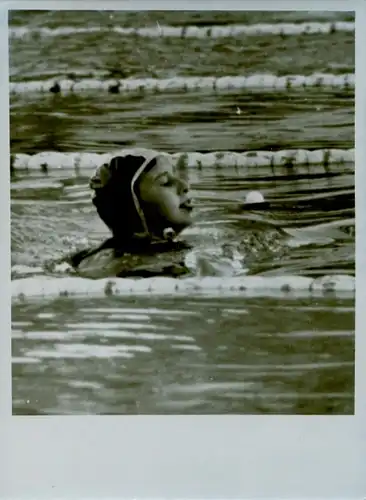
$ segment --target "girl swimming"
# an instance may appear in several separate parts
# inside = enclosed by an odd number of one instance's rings
[[[93,278],[134,276],[138,277],[159,276],[177,276],[190,273],[184,262],[184,255],[190,246],[178,238],[179,234],[192,223],[192,203],[188,184],[176,175],[172,162],[168,156],[160,153],[144,150],[118,155],[112,158],[109,163],[99,167],[90,181],[90,187],[94,191],[93,202],[99,216],[112,233],[112,237],[103,242],[99,247],[82,251],[70,257],[69,262],[76,272],[83,277]]]
[[[269,246],[273,246],[276,239],[272,233],[270,245],[264,236],[256,237],[257,231],[248,228],[243,239],[244,251],[234,250],[239,242],[221,245],[218,238],[212,250],[198,246],[194,249],[180,237],[182,231],[192,224],[192,202],[188,183],[177,176],[171,159],[168,155],[149,150],[141,149],[118,154],[113,157],[110,162],[99,167],[89,182],[94,193],[93,202],[99,216],[112,233],[111,237],[95,248],[83,250],[68,258],[67,262],[77,274],[83,277],[95,279],[110,277],[137,277],[168,276],[173,277],[193,275],[198,276],[230,276],[252,272],[248,267],[252,260],[258,260],[256,253],[267,253]],[[252,191],[246,202],[247,206],[264,204],[263,195]]]

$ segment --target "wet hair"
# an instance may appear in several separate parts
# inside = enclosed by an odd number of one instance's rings
[[[95,189],[95,194],[93,202],[101,219],[111,231],[114,237],[120,240],[127,240],[132,238],[135,233],[141,233],[145,231],[140,217],[137,211],[132,197],[131,186],[132,179],[136,172],[147,159],[142,156],[127,155],[113,158],[107,168],[108,178],[105,184]],[[146,173],[157,164],[154,157],[144,171],[142,175]],[[135,193],[139,198],[139,178],[136,183]]]

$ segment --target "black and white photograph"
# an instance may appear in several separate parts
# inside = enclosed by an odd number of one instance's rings
[[[11,318],[12,412],[13,416],[119,415],[354,415],[355,406],[355,13],[350,11],[294,10],[262,11],[184,10],[11,10],[8,17],[11,226]]]

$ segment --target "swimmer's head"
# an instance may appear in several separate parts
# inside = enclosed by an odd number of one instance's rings
[[[164,237],[168,230],[173,230],[176,235],[192,223],[192,203],[187,182],[177,176],[171,160],[168,156],[146,151],[141,154],[129,154],[125,156],[115,156],[108,165],[104,165],[98,169],[90,184],[95,193],[93,200],[99,215],[115,236],[124,239],[137,234],[141,234],[158,237]]]

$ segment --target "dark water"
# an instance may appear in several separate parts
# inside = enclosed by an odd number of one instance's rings
[[[354,299],[345,297],[256,299],[252,298],[152,298],[52,299],[13,306],[13,413],[314,413],[351,414],[354,406]],[[119,147],[147,147],[171,152],[226,150],[354,148],[354,89],[327,89],[318,87],[287,91],[242,91],[112,95],[95,92],[68,95],[11,95],[10,104],[11,153],[91,151],[104,152]],[[248,172],[232,168],[190,170],[182,173],[190,179],[196,204],[196,223],[186,235],[203,248],[234,240],[250,254],[251,271],[266,275],[295,275],[354,274],[354,165],[345,165],[334,174],[320,166],[304,169]],[[80,76],[118,74],[135,78],[204,75],[236,75],[266,72],[277,74],[345,73],[354,71],[354,34],[343,32],[328,35],[262,36],[194,39],[130,37],[105,32],[45,37],[28,34],[10,41],[10,81],[38,80],[75,72]],[[91,171],[58,170],[47,175],[37,172],[16,174],[12,179],[12,278],[17,279],[30,274],[46,274],[44,262],[60,257],[72,249],[99,242],[108,234],[92,209],[87,183]],[[61,12],[13,13],[10,17],[11,26],[48,27],[118,24],[122,26],[187,25],[353,20],[348,13],[151,13]],[[259,189],[274,207],[268,212],[245,213],[239,208],[247,191]]]

